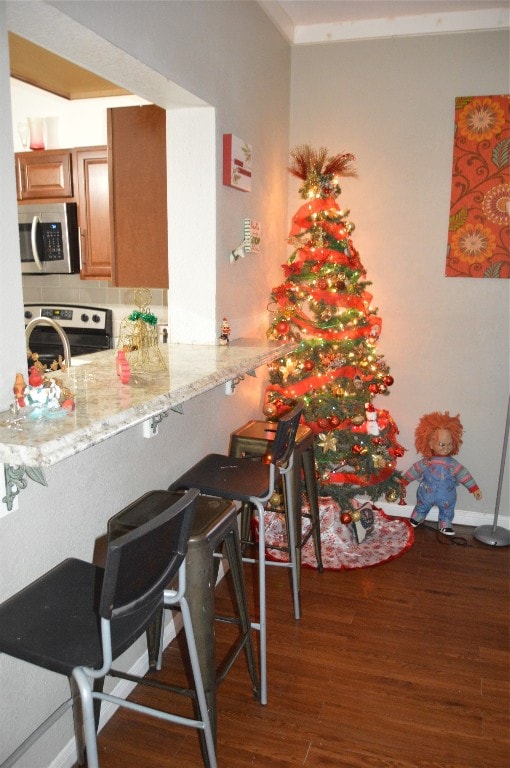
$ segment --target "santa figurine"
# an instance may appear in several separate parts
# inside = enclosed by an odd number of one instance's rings
[[[478,501],[482,498],[482,493],[470,472],[452,456],[459,452],[462,441],[463,428],[458,415],[453,417],[447,413],[434,412],[422,416],[415,431],[415,445],[418,452],[422,454],[423,458],[411,466],[403,475],[402,481],[404,486],[415,480],[419,482],[416,505],[411,515],[410,522],[412,526],[416,527],[423,523],[432,506],[437,506],[439,511],[438,522],[439,533],[448,536],[454,536],[455,532],[452,526],[455,510],[457,485],[464,485]]]
[[[219,345],[229,345],[229,338],[231,331],[229,323],[226,317],[223,317],[221,328],[221,333],[219,339]]]

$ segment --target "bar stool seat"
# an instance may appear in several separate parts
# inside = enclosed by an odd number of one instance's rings
[[[313,431],[305,425],[300,424],[297,431],[294,448],[294,461],[290,475],[294,484],[293,503],[293,511],[296,533],[296,557],[298,564],[298,576],[301,569],[301,550],[313,535],[314,549],[319,573],[324,570],[322,561],[318,493],[315,471],[314,438]],[[255,457],[267,455],[271,450],[271,444],[276,433],[277,423],[260,420],[251,420],[232,433],[230,438],[229,455],[235,457]],[[310,512],[305,514],[302,510],[301,483],[301,466],[303,471]],[[283,484],[285,520],[287,525],[289,513],[285,483]],[[299,535],[302,530],[302,517],[310,519],[310,526],[305,534]],[[245,520],[242,527],[242,538],[246,538],[249,527]]]
[[[255,697],[260,698],[260,686],[256,669],[242,565],[236,506],[232,501],[208,496],[199,495],[195,505],[195,512],[185,562],[186,590],[212,733],[215,743],[217,732],[217,712],[216,699],[217,689],[244,648]],[[108,539],[112,540],[146,522],[159,513],[160,507],[169,503],[174,503],[182,497],[182,492],[152,491],[143,498],[143,503],[138,502],[126,508],[111,518],[108,524]],[[216,616],[214,608],[214,596],[223,546],[228,563],[234,589],[236,616]],[[217,666],[215,640],[215,620],[231,623],[239,626],[239,634],[221,663]],[[162,650],[162,613],[147,634],[149,661],[152,668],[161,668]],[[167,590],[165,594],[165,607],[172,608],[171,592]]]

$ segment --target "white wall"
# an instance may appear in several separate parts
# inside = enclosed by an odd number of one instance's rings
[[[10,84],[14,148],[16,152],[24,151],[18,130],[18,123],[27,121],[29,117],[55,117],[57,125],[57,143],[51,147],[46,144],[46,148],[71,148],[81,146],[99,146],[107,144],[107,108],[133,106],[149,102],[135,95],[129,95],[114,97],[71,100],[63,98],[18,80],[11,78]]]
[[[5,140],[0,146],[1,199],[0,282],[0,352],[0,402],[10,403],[15,372],[24,365],[23,303],[18,253],[7,37],[8,28],[107,77],[152,102],[169,109],[209,106],[215,110],[215,151],[207,154],[217,162],[208,172],[216,181],[216,224],[212,239],[209,235],[203,247],[213,254],[218,313],[229,315],[234,335],[261,335],[266,326],[266,302],[285,252],[290,72],[290,50],[256,2],[105,3],[0,3],[0,126]],[[19,509],[0,518],[0,601],[67,556],[91,557],[96,537],[104,533],[108,517],[149,489],[165,487],[206,452],[226,450],[229,432],[259,412],[266,378],[266,369],[259,369],[257,380],[249,376],[230,398],[219,388],[188,403],[182,416],[172,413],[163,421],[156,439],[144,440],[138,427],[47,470],[48,488],[31,482],[19,498]],[[0,655],[0,762],[65,694],[66,682]],[[254,190],[249,194],[222,187],[221,154],[222,132],[232,132],[251,142],[256,152]],[[230,266],[228,252],[239,243],[244,216],[260,220],[266,230],[264,252],[258,258]],[[19,764],[25,768],[46,768],[70,740],[72,731],[69,717]],[[188,235],[194,249],[200,240],[202,209],[188,204],[201,177],[193,170],[183,192],[190,213]],[[191,308],[197,264],[190,261],[188,287]],[[186,249],[173,256],[186,260]]]
[[[481,503],[461,487],[458,496],[458,509],[484,511],[492,522],[498,478],[509,389],[509,280],[448,278],[444,277],[450,195],[453,141],[454,105],[455,96],[509,93],[509,39],[507,31],[301,46],[292,49],[291,146],[305,142],[327,147],[332,154],[348,151],[357,156],[358,179],[344,179],[339,204],[351,210],[350,217],[356,226],[353,238],[372,285],[373,302],[384,322],[379,349],[385,356],[395,378],[390,397],[379,398],[379,405],[389,409],[400,430],[401,443],[409,450],[398,466],[404,470],[415,460],[414,430],[421,414],[436,410],[460,413],[465,432],[459,459],[472,471],[484,494]],[[508,460],[500,513],[508,526]],[[290,182],[289,216],[299,207],[298,183]],[[413,503],[417,483],[409,486],[408,501]]]

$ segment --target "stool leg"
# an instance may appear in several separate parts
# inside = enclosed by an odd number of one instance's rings
[[[201,667],[195,640],[194,628],[191,616],[191,612],[186,598],[182,597],[180,601],[183,623],[187,641],[189,655],[194,681],[197,700],[200,716],[204,724],[203,734],[205,742],[205,752],[206,764],[208,768],[217,768],[216,756],[215,752],[216,732],[210,719],[209,714],[210,710],[209,705],[206,699],[206,693],[202,684]]]
[[[316,479],[314,453],[313,448],[310,448],[302,453],[302,459],[303,467],[305,478],[305,482],[310,509],[310,514],[315,553],[318,571],[323,572],[323,567],[321,551],[320,517],[319,513],[317,484]]]
[[[215,566],[213,553],[208,546],[204,552],[204,547],[189,547],[186,558],[186,594],[191,615],[191,619],[207,704],[211,728],[214,740],[216,742],[217,725],[216,708],[216,669],[214,615],[214,597],[215,583],[214,574]]]
[[[264,508],[261,502],[256,498],[251,497],[250,501],[256,506],[259,525],[258,548],[258,566],[259,588],[259,622],[251,622],[252,628],[259,630],[260,635],[259,639],[260,645],[260,685],[261,691],[260,700],[263,705],[267,705],[267,633],[266,600],[265,565],[265,538],[264,515]],[[243,561],[254,563],[253,558],[243,558]]]
[[[225,538],[225,548],[230,566],[236,601],[238,614],[243,636],[243,644],[246,654],[249,673],[252,681],[254,694],[258,698],[260,698],[260,688],[256,668],[251,635],[251,625],[248,610],[244,581],[239,534],[236,526]]]
[[[283,480],[284,492],[285,513],[291,574],[292,587],[295,619],[300,619],[301,615],[299,586],[299,580],[300,550],[297,543],[296,518],[300,519],[300,500],[295,493],[296,477],[298,467],[293,465],[285,471]],[[297,511],[299,505],[299,515]]]

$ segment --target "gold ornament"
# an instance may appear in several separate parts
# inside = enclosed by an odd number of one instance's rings
[[[336,451],[337,447],[337,440],[332,432],[327,434],[319,434],[319,445],[325,453],[329,451]]]
[[[387,501],[391,503],[396,502],[398,498],[398,494],[396,490],[395,489],[391,489],[386,492],[385,496],[386,500]]]
[[[276,490],[272,495],[269,500],[271,507],[275,508],[279,508],[283,506],[283,496],[279,493]]]
[[[355,510],[350,513],[352,522],[358,522],[361,518],[361,513],[359,510]]]
[[[282,374],[283,380],[286,381],[288,377],[295,373],[297,367],[297,363],[290,358],[286,360],[285,365],[280,367],[280,371]]]
[[[269,402],[263,406],[262,410],[264,415],[269,418],[273,418],[277,413],[277,408],[273,403]]]

